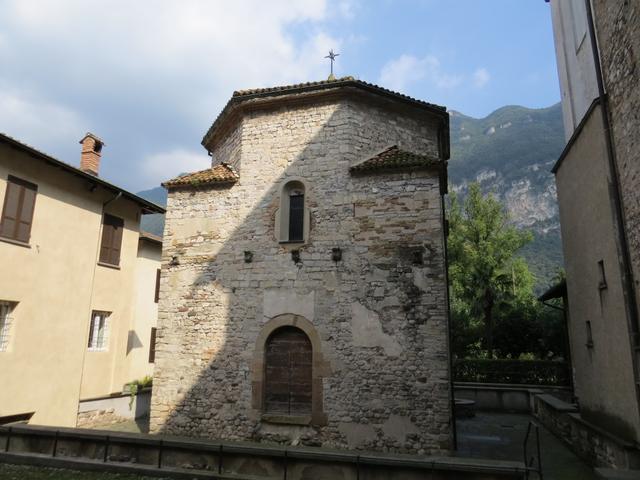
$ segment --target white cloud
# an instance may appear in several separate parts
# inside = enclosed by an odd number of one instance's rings
[[[157,185],[164,181],[168,180],[175,177],[180,174],[202,170],[211,167],[211,159],[204,150],[188,150],[180,148],[176,148],[163,152],[159,152],[146,156],[142,162],[142,172],[145,176],[145,181],[151,185]]]
[[[52,151],[65,151],[68,140],[65,134],[72,130],[74,143],[87,129],[104,136],[113,157],[114,182],[123,182],[131,188],[149,184],[148,179],[131,179],[130,168],[140,171],[149,142],[153,141],[160,150],[200,148],[196,143],[230,97],[233,90],[324,79],[328,73],[328,65],[324,57],[330,48],[340,51],[347,40],[331,35],[327,25],[341,18],[348,21],[358,0],[270,0],[267,6],[263,0],[246,0],[235,2],[153,0],[1,0],[0,8],[0,86],[3,93],[0,116],[0,130],[17,137],[36,140],[42,136],[59,137],[61,143]],[[24,88],[31,92],[28,97],[5,92]]]
[[[485,67],[476,69],[472,76],[473,85],[477,88],[482,88],[488,83],[490,79],[490,74]]]
[[[0,131],[35,146],[41,145],[40,149],[58,142],[76,142],[80,139],[85,122],[78,113],[70,109],[28,92],[4,89],[0,89]]]
[[[441,89],[449,89],[457,87],[462,83],[463,79],[461,75],[447,73],[442,69],[440,60],[435,56],[431,55],[421,58],[406,54],[404,54],[396,59],[390,61],[383,66],[379,79],[381,85],[394,90],[402,91],[406,90],[409,85],[424,80]]]

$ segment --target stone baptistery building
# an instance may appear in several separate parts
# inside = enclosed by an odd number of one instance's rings
[[[435,454],[449,451],[452,445],[452,426],[443,197],[447,187],[446,163],[449,156],[449,124],[446,109],[348,77],[312,83],[235,92],[202,141],[212,158],[212,168],[173,179],[163,184],[169,191],[164,239],[151,428],[155,432],[231,440],[248,440],[340,448]]]

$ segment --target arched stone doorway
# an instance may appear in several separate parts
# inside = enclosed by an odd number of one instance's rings
[[[320,337],[312,324],[304,317],[292,314],[283,314],[272,318],[263,328],[257,338],[252,368],[252,407],[263,420],[283,423],[325,425],[327,420],[323,410],[322,378],[330,374],[329,364],[323,357]]]

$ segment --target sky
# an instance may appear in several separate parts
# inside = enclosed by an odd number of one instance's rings
[[[533,108],[548,107],[560,99],[549,4],[540,0],[45,0],[0,0],[0,131],[77,167],[80,155],[79,141],[88,130],[105,141],[99,176],[133,192],[154,187],[180,173],[208,168],[210,159],[199,141],[235,90],[327,79],[330,68],[326,56],[330,48],[337,52],[335,76],[352,76],[480,119],[503,105],[521,105]]]

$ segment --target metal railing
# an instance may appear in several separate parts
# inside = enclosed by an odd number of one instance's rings
[[[542,464],[539,433],[539,426],[531,420],[528,425],[523,444],[523,457],[526,469],[525,477],[527,480],[532,477],[529,475],[534,472],[539,480],[543,480]],[[533,451],[530,451],[530,447],[529,442],[532,436],[535,438],[535,445],[533,445]]]

